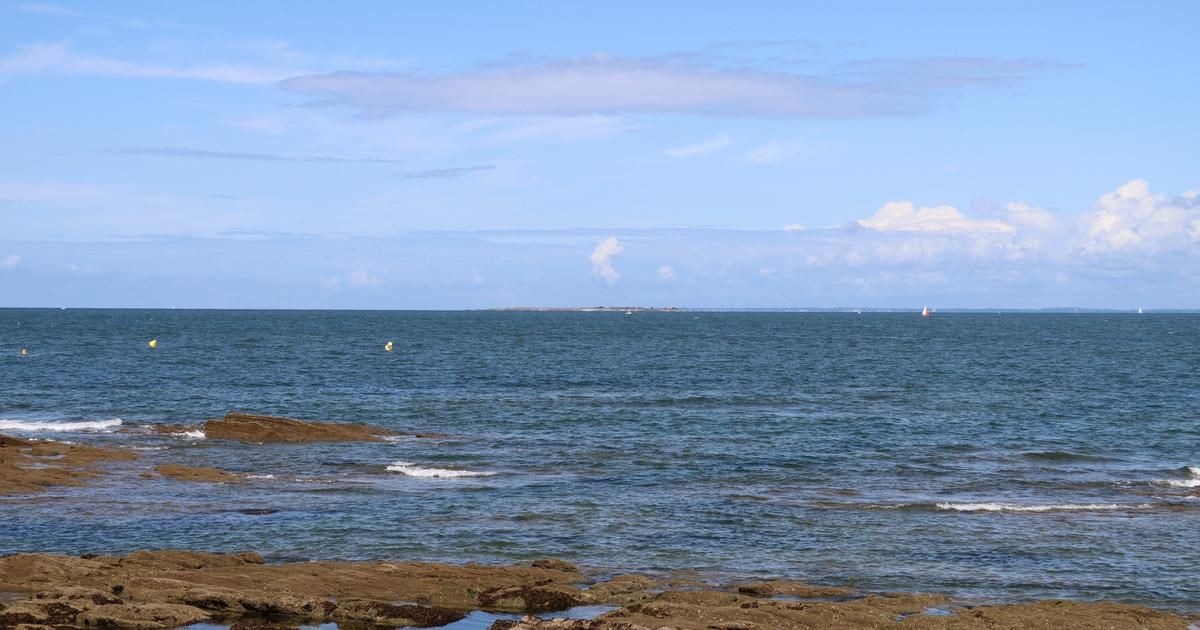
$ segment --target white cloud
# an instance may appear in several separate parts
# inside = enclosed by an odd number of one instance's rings
[[[610,286],[614,286],[620,278],[620,274],[612,264],[613,258],[625,249],[615,237],[610,237],[599,242],[589,257],[592,267],[592,276],[601,280]]]
[[[806,75],[776,71],[726,68],[697,57],[688,62],[663,58],[626,58],[598,54],[582,58],[541,60],[523,64],[496,65],[453,73],[377,73],[343,72],[297,76],[282,82],[286,90],[329,95],[364,111],[377,114],[419,111],[447,111],[471,113],[569,115],[644,113],[674,113],[785,118],[806,117],[842,118],[920,114],[928,110],[941,94],[977,86],[1011,84],[1057,66],[1044,61],[967,58],[948,60],[944,58],[881,60],[867,64],[831,68],[823,74]]]
[[[1162,251],[1180,250],[1200,241],[1200,199],[1191,191],[1175,198],[1153,193],[1145,180],[1135,179],[1104,195],[1095,204],[1093,212],[1081,218],[1079,241],[1083,251],[1090,253],[1102,253],[1139,250]]]
[[[946,205],[931,207],[917,207],[910,201],[891,201],[882,206],[871,218],[857,220],[858,224],[869,229],[881,231],[944,233],[962,232],[989,233],[1012,233],[1017,230],[1011,225],[1000,221],[969,219],[954,207]]]
[[[370,273],[365,270],[360,269],[348,273],[346,277],[347,282],[351,287],[360,288],[378,286],[382,281],[380,277]]]
[[[806,226],[797,223],[787,225],[783,228],[785,232],[798,232],[807,230]]]
[[[693,144],[670,148],[666,149],[662,151],[663,155],[674,158],[681,158],[694,157],[715,152],[725,148],[732,144],[732,138],[726,134],[722,134]]]
[[[658,280],[663,282],[675,280],[677,277],[677,273],[670,265],[661,265],[656,271],[656,277]]]
[[[338,275],[327,276],[321,282],[322,288],[334,291],[339,291],[344,287],[359,289],[379,286],[382,282],[382,278],[363,269],[352,271],[340,276]]]
[[[19,255],[11,254],[0,260],[0,269],[8,270],[16,268],[20,264],[21,258]]]
[[[1014,202],[1006,205],[1003,214],[1006,223],[1021,228],[1029,228],[1042,231],[1053,230],[1057,225],[1057,219],[1054,214],[1042,208],[1033,206],[1023,202]]]

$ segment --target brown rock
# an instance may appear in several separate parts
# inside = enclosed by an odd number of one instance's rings
[[[354,423],[335,423],[304,421],[288,418],[234,412],[226,415],[223,419],[209,420],[202,427],[208,439],[225,439],[259,443],[272,442],[322,442],[361,441],[376,442],[397,434],[380,428]]]
[[[1131,605],[1055,601],[970,607],[956,604],[945,596],[913,593],[879,594],[829,601],[791,601],[703,588],[657,592],[658,582],[642,576],[619,576],[583,592],[573,586],[587,580],[579,573],[533,566],[460,566],[423,563],[305,562],[267,566],[257,554],[228,555],[169,550],[84,558],[25,553],[0,558],[0,591],[38,593],[24,600],[0,604],[0,627],[55,626],[57,630],[88,627],[148,629],[175,627],[203,619],[206,615],[276,617],[304,625],[332,621],[347,625],[443,625],[478,607],[499,612],[560,610],[584,603],[625,603],[593,620],[540,620],[532,617],[492,624],[498,630],[638,630],[831,629],[943,629],[990,630],[1023,628],[1185,630],[1190,622],[1179,614]],[[750,587],[753,593],[810,593],[802,583],[773,581],[770,587]],[[950,615],[928,614],[928,608],[950,610]]]
[[[189,606],[176,604],[146,603],[144,604],[123,604],[98,606],[81,612],[76,619],[76,626],[101,628],[107,630],[153,630],[177,627],[206,620],[210,617],[205,611]]]
[[[214,483],[224,483],[239,482],[244,480],[244,476],[215,468],[203,467],[196,467],[174,464],[160,464],[153,469],[161,475],[178,481]]]
[[[478,601],[480,607],[489,610],[498,610],[536,613],[561,611],[587,602],[578,589],[570,586],[558,585],[523,586],[490,589],[479,594]]]
[[[137,459],[136,455],[128,451],[62,443],[54,441],[31,441],[0,435],[0,495],[41,492],[48,486],[69,485],[83,485],[88,480],[104,473],[104,465],[111,462]]]
[[[549,558],[536,560],[530,564],[534,567],[562,571],[573,573],[578,573],[579,569],[577,565],[560,559]]]
[[[467,616],[465,612],[443,608],[414,605],[395,605],[380,601],[359,599],[348,599],[337,603],[330,616],[334,620],[342,621],[365,622],[396,627],[434,627],[447,625],[458,621]]]
[[[816,586],[800,582],[788,580],[772,580],[742,584],[737,587],[738,593],[760,597],[771,597],[784,595],[804,599],[837,598],[849,596],[855,594],[855,590],[843,587],[821,586]]]

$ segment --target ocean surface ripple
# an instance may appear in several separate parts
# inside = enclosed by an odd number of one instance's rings
[[[0,309],[0,433],[135,448],[141,458],[89,487],[54,488],[40,495],[0,497],[0,552],[114,553],[161,547],[260,551],[274,560],[325,558],[508,562],[552,555],[610,570],[689,571],[714,578],[780,575],[873,589],[919,589],[987,599],[1044,597],[1099,598],[1194,609],[1200,594],[1200,315],[968,314],[715,313],[360,312]],[[324,420],[361,422],[422,436],[365,444],[247,445],[206,439],[198,425],[233,410]],[[167,461],[249,474],[246,484],[211,485],[142,478],[146,468]],[[154,424],[189,425],[192,429],[156,434]]]

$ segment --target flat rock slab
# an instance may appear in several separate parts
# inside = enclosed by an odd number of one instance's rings
[[[245,476],[216,468],[204,467],[197,467],[174,464],[162,464],[154,467],[154,471],[165,477],[179,481],[213,483],[227,483],[245,481]]]
[[[644,576],[618,576],[583,590],[578,585],[593,582],[564,561],[544,560],[531,565],[492,566],[413,563],[323,561],[268,565],[255,553],[223,554],[168,550],[135,552],[125,556],[74,557],[46,554],[22,554],[0,557],[0,591],[31,593],[26,600],[0,602],[0,628],[23,626],[155,630],[216,618],[294,626],[334,622],[355,627],[437,627],[463,618],[467,610],[545,614],[581,605],[612,604],[622,606],[589,620],[524,618],[494,622],[492,630],[675,630],[940,629],[998,630],[1018,628],[1188,630],[1190,621],[1179,614],[1143,607],[1103,602],[1042,601],[1022,604],[967,606],[942,595],[911,593],[872,594],[856,592],[854,598],[831,601],[770,600],[779,595],[840,595],[844,589],[823,590],[796,582],[774,581],[741,585],[753,595],[733,587],[659,591],[662,583]]]
[[[350,441],[377,442],[399,434],[380,428],[362,424],[304,421],[290,418],[235,412],[231,412],[221,419],[208,420],[202,427],[207,439],[221,439],[260,443],[342,442]]]
[[[25,440],[8,436],[0,435],[0,495],[40,492],[51,486],[76,486],[85,484],[89,480],[105,473],[104,466],[112,462],[133,460],[137,458],[136,454],[125,450],[111,449],[46,440]]]

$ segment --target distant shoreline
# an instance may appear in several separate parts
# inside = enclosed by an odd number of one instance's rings
[[[44,310],[115,311],[242,311],[265,312],[508,312],[657,312],[683,313],[687,312],[774,313],[848,313],[852,314],[885,313],[919,314],[922,306],[910,307],[695,307],[673,306],[522,306],[455,308],[341,308],[215,307],[128,306],[0,306],[0,311]],[[1137,309],[1065,307],[1030,308],[937,308],[930,306],[931,313],[941,314],[1139,314]],[[1200,314],[1200,308],[1155,308],[1143,310],[1141,314]]]

